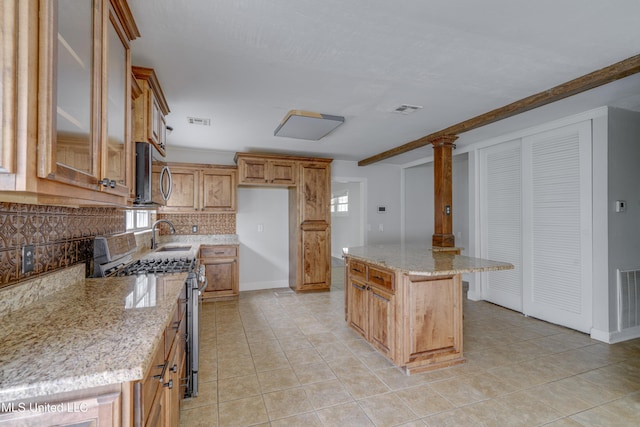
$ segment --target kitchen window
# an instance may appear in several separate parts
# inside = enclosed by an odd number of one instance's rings
[[[331,215],[346,216],[348,215],[348,207],[349,203],[348,198],[348,191],[345,190],[339,193],[332,194],[331,201]]]
[[[136,231],[149,229],[151,225],[150,217],[152,212],[148,210],[126,210],[126,231]]]

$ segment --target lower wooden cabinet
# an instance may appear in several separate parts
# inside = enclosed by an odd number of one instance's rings
[[[122,394],[117,388],[111,392],[106,392],[102,389],[95,391],[90,390],[82,392],[86,397],[80,397],[60,400],[47,398],[47,401],[20,402],[13,404],[3,403],[3,411],[8,410],[13,412],[0,412],[0,426],[55,426],[59,425],[70,426],[107,426],[118,427],[122,425],[121,418]]]
[[[345,303],[347,324],[396,365],[404,368],[407,373],[420,372],[463,363],[462,318],[462,297],[461,274],[438,277],[428,276],[414,276],[382,268],[378,265],[347,257],[345,258],[346,276]]]
[[[144,379],[134,385],[134,425],[139,426],[158,427],[162,426],[167,427],[177,426],[179,422],[180,401],[185,390],[181,387],[181,379],[185,377],[185,326],[186,322],[184,306],[180,301],[176,307],[173,317],[166,329],[163,338],[159,343],[150,368]]]
[[[182,385],[186,367],[186,290],[184,289],[175,305],[172,318],[163,332],[151,358],[149,367],[142,380],[115,384],[53,395],[16,402],[3,402],[0,412],[0,426],[98,426],[175,427],[179,425],[180,403],[185,391]]]
[[[201,246],[199,256],[200,262],[205,268],[205,274],[208,284],[203,295],[203,300],[212,300],[224,298],[237,297],[239,294],[239,272],[238,249],[237,245],[220,246],[216,245],[210,246]]]
[[[394,338],[395,328],[395,295],[377,287],[366,281],[350,278],[348,282],[348,324],[387,357],[393,359],[395,350],[395,342]]]

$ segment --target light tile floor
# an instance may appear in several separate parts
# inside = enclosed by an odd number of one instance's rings
[[[334,268],[332,292],[298,295],[286,288],[242,293],[237,301],[204,304],[200,394],[197,398],[184,400],[181,406],[181,427],[202,426],[433,426],[640,426],[640,339],[614,345],[609,345],[590,339],[587,335],[537,320],[485,302],[464,301],[464,343],[467,364],[443,370],[406,376],[345,326],[343,268]]]

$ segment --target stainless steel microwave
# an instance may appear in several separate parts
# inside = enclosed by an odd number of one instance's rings
[[[165,205],[171,194],[173,184],[170,169],[165,165],[160,162],[161,156],[152,144],[144,142],[136,142],[136,195],[134,205],[151,207]],[[156,167],[154,172],[154,163]]]

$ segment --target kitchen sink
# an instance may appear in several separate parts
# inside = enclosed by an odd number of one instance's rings
[[[155,250],[155,252],[159,252],[178,251],[189,251],[191,248],[191,246],[164,246]]]

